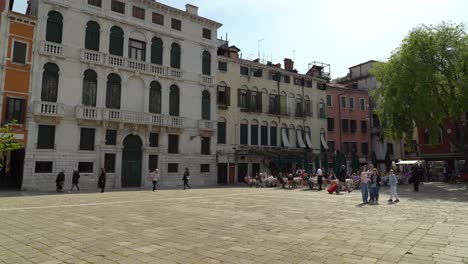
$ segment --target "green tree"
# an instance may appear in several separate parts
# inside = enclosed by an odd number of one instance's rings
[[[434,26],[421,25],[415,28],[404,38],[401,45],[394,51],[385,63],[376,63],[371,72],[381,84],[380,89],[376,89],[373,94],[376,106],[375,112],[382,122],[386,136],[395,139],[404,139],[408,144],[413,138],[404,135],[411,135],[416,127],[428,129],[431,143],[435,143],[440,129],[459,150],[464,153],[465,160],[468,161],[467,117],[468,107],[468,39],[465,24],[444,23]],[[455,133],[449,133],[445,127],[448,123],[452,123],[456,128]],[[465,172],[468,172],[468,162],[465,162]]]
[[[7,125],[3,127],[0,127],[0,152],[5,151],[10,151],[14,150],[21,149],[23,146],[14,139],[14,134],[10,131],[12,131],[12,129],[11,125]],[[0,164],[0,167],[2,167],[2,164]]]

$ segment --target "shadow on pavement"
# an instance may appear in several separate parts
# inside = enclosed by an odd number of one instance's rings
[[[451,184],[437,182],[423,183],[419,188],[419,192],[414,192],[413,185],[398,185],[398,193],[400,200],[417,201],[431,200],[434,201],[466,202],[468,202],[468,187],[467,183]],[[383,196],[387,199],[389,187],[382,187],[380,191],[380,196]]]

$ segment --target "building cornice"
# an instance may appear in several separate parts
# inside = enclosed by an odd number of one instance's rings
[[[303,78],[307,80],[315,80],[319,82],[327,83],[326,80],[321,79],[316,77],[308,76],[310,75],[296,73],[284,70],[284,69],[273,67],[256,62],[248,60],[242,59],[234,59],[224,56],[218,56],[218,61],[236,63],[240,65],[253,67],[255,68],[259,68],[271,71],[283,73],[281,74],[299,78]]]
[[[222,26],[222,24],[218,22],[202,17],[198,15],[188,13],[185,11],[151,0],[138,0],[141,2],[148,4],[153,7],[157,9],[165,11],[165,12],[175,14],[184,17],[189,18],[194,21],[205,24],[209,25],[218,29]]]
[[[11,20],[33,25],[36,25],[37,21],[37,18],[33,16],[23,14],[13,11],[9,11],[8,14],[8,18]]]

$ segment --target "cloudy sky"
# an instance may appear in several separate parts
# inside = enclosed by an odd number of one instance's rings
[[[301,72],[307,71],[308,63],[315,61],[325,62],[331,64],[332,78],[346,75],[349,67],[369,60],[385,60],[400,43],[408,31],[420,24],[437,24],[443,21],[447,21],[468,23],[468,0],[322,0],[238,0],[234,1],[220,0],[161,0],[161,2],[184,10],[186,2],[199,6],[199,15],[221,22],[223,26],[217,34],[224,39],[227,32],[230,43],[240,48],[244,58],[256,59],[258,52],[258,40],[263,39],[260,43],[260,52],[262,59],[282,62],[285,57],[293,58],[296,62],[295,67]],[[16,0],[15,9],[24,12],[26,0]]]

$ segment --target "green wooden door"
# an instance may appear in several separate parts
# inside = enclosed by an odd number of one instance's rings
[[[141,140],[138,136],[132,135],[128,135],[123,142],[124,148],[122,155],[122,172],[121,183],[123,188],[128,187],[141,187],[142,169],[142,144]]]

